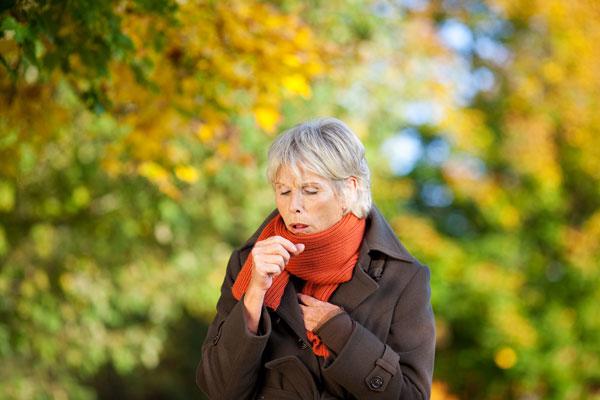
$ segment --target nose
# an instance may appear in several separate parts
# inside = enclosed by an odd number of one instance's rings
[[[289,211],[292,213],[301,213],[303,208],[302,199],[302,197],[300,193],[296,191],[292,191],[289,206]]]

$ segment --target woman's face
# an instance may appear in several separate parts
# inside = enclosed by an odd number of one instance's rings
[[[295,234],[312,234],[325,230],[340,220],[344,212],[345,202],[335,193],[333,185],[328,179],[300,168],[300,175],[298,179],[287,166],[281,166],[274,187],[275,188],[276,206],[283,219],[288,230]]]

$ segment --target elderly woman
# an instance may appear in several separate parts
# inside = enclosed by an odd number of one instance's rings
[[[429,270],[412,257],[400,243],[380,212],[371,203],[369,171],[361,142],[343,122],[331,117],[298,125],[279,136],[269,150],[267,174],[275,192],[276,208],[248,241],[231,255],[217,307],[217,314],[208,331],[196,377],[197,384],[213,399],[429,399],[434,359],[435,333],[433,312],[430,303]]]

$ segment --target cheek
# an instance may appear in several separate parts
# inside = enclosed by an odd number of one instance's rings
[[[307,196],[304,201],[305,207],[307,210],[311,210],[318,213],[327,209],[330,205],[332,200],[329,196],[324,195],[322,196]]]
[[[328,195],[330,196],[325,196],[312,204],[314,210],[318,213],[325,218],[337,216],[341,209],[338,200],[332,195]]]
[[[281,215],[284,216],[287,209],[284,199],[278,197],[275,199],[275,203],[276,207]]]

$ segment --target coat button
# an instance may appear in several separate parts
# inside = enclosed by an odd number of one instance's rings
[[[369,384],[370,388],[375,390],[380,389],[383,385],[384,383],[383,378],[382,378],[379,376],[374,376],[369,380]]]
[[[308,348],[308,347],[307,343],[303,340],[298,338],[297,345],[299,349],[304,350]]]
[[[212,340],[213,345],[217,345],[218,342],[220,338],[220,335],[218,334],[214,336]]]

